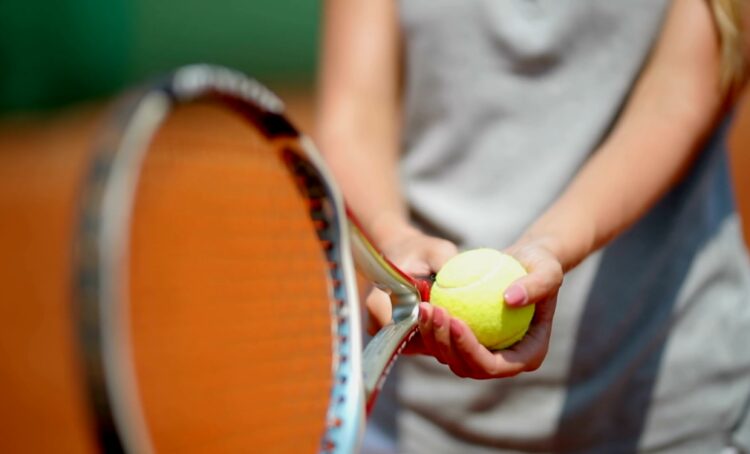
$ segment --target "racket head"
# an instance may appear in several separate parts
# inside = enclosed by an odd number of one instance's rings
[[[359,310],[343,200],[312,143],[285,118],[281,101],[261,84],[229,69],[206,65],[186,66],[121,100],[102,132],[89,175],[82,188],[82,206],[77,239],[76,296],[80,339],[100,446],[107,451],[153,452],[159,450],[201,451],[238,450],[276,449],[284,439],[296,453],[312,432],[319,432],[312,445],[320,452],[350,452],[356,449],[364,424]],[[228,152],[212,154],[212,142],[200,142],[217,134],[209,129],[180,143],[180,135],[200,128],[202,122],[189,123],[203,103],[230,116],[246,134]],[[305,320],[290,331],[283,328],[308,310],[319,315],[317,324]],[[297,354],[306,343],[326,350],[314,360],[312,350]],[[235,188],[201,194],[200,187],[212,184]],[[317,376],[316,386],[305,386],[305,373]],[[283,273],[285,262],[292,264],[292,273]],[[287,379],[288,389],[275,386]]]

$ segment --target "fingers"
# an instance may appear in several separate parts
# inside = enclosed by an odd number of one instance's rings
[[[490,378],[490,374],[485,370],[492,362],[492,353],[479,343],[469,328],[462,322],[455,318],[451,318],[445,310],[423,302],[420,306],[419,331],[419,344],[414,348],[422,347],[420,352],[433,356],[440,362],[447,365],[457,376],[468,378]],[[474,358],[476,356],[482,359]]]
[[[548,352],[552,329],[552,323],[556,306],[557,292],[537,304],[533,321],[529,329],[521,341],[508,349],[497,353],[498,359],[493,372],[497,374],[528,372],[536,370],[541,366]]]
[[[402,245],[402,251],[409,251],[406,253],[387,255],[400,269],[413,276],[425,276],[437,271],[441,268],[446,261],[458,253],[457,247],[451,242],[433,237],[421,236],[411,240],[408,244]]]
[[[428,354],[435,356],[438,361],[445,363],[436,353],[439,350],[437,348],[433,330],[433,312],[434,306],[428,303],[420,303],[419,310],[419,315],[418,328],[424,351]]]
[[[379,329],[390,321],[392,317],[392,310],[389,296],[384,292],[374,287],[367,296],[365,304],[367,308],[369,316],[368,319],[368,333],[374,335]]]
[[[440,362],[449,366],[453,372],[460,376],[464,377],[468,376],[468,370],[463,363],[463,361],[452,352],[449,326],[450,322],[450,318],[444,309],[436,307],[428,303],[421,303],[419,313],[419,333],[424,353],[434,356]]]
[[[508,287],[504,293],[504,297],[507,304],[516,307],[539,303],[550,297],[550,295],[556,294],[563,280],[563,271],[559,262],[551,257],[546,257],[540,254],[540,256],[528,258],[521,255],[517,257],[522,264],[527,268],[528,274],[515,281]]]
[[[472,331],[463,321],[450,317],[445,310],[426,303],[420,304],[419,338],[411,351],[429,354],[448,366],[457,376],[479,379],[510,377],[521,373],[535,370],[540,367],[548,351],[553,316],[556,300],[552,298],[540,305],[535,319],[527,333],[521,341],[508,349],[492,352],[479,343]]]
[[[430,353],[425,347],[421,333],[417,332],[412,338],[406,345],[402,353],[407,355],[414,354],[420,354],[429,355]]]
[[[467,366],[459,352],[455,350],[450,327],[453,320],[445,310],[436,306],[433,311],[433,331],[435,338],[435,344],[438,350],[437,355],[445,362],[455,374],[461,377],[469,377],[473,375],[471,369]]]
[[[433,239],[433,243],[428,250],[425,258],[431,270],[436,271],[440,270],[442,267],[449,259],[458,254],[458,249],[452,242],[445,240],[437,239]]]
[[[454,341],[455,349],[462,358],[467,367],[472,371],[471,378],[482,379],[512,377],[524,372],[535,370],[540,366],[546,352],[538,352],[536,342],[529,344],[526,339],[520,343],[508,349],[492,352],[487,349],[479,343],[468,328],[462,328],[459,321],[454,319]]]
[[[514,376],[525,371],[525,365],[520,357],[507,356],[507,351],[492,352],[478,342],[474,335],[465,323],[454,318],[451,322],[451,332],[455,351],[462,359],[472,378],[479,379],[500,378]]]
[[[543,310],[532,324],[522,341],[507,350],[500,352],[505,354],[503,359],[507,361],[514,362],[519,361],[523,363],[523,371],[526,372],[537,370],[541,366],[548,351],[551,334],[552,322],[551,324],[552,315],[551,311]],[[543,309],[551,307],[554,308],[555,302],[550,302],[536,306]],[[499,366],[504,367],[504,363]]]

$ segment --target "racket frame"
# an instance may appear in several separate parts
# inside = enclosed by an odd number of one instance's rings
[[[284,148],[285,159],[291,171],[299,172],[301,163],[306,163],[302,191],[313,191],[322,198],[323,204],[312,204],[311,216],[324,216],[326,221],[318,231],[327,258],[332,264],[329,279],[332,328],[332,386],[325,431],[321,439],[321,452],[355,452],[363,435],[365,418],[365,389],[361,378],[362,364],[361,326],[355,275],[343,200],[333,178],[310,139],[300,133],[284,116],[284,104],[260,83],[235,71],[213,65],[193,65],[180,68],[173,73],[126,96],[115,106],[113,114],[99,138],[88,176],[82,187],[82,204],[75,246],[75,289],[76,315],[88,391],[95,417],[97,437],[102,451],[152,453],[154,448],[140,403],[129,333],[128,306],[128,255],[133,207],[142,163],[154,134],[173,108],[180,104],[205,100],[215,101],[239,111],[264,133],[269,140],[291,139],[300,146]]]

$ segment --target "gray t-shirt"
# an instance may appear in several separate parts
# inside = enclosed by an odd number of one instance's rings
[[[450,453],[483,452],[632,452],[636,451],[717,452],[730,444],[750,448],[747,408],[750,394],[750,269],[732,201],[723,137],[725,128],[718,128],[686,178],[634,227],[568,275],[561,290],[549,354],[541,370],[510,379],[479,381],[458,378],[432,358],[410,357],[400,363],[398,397],[402,407],[398,414],[399,452]],[[650,52],[661,27],[667,4],[666,0],[400,0],[405,56],[405,130],[402,172],[404,188],[415,222],[431,233],[456,241],[461,248],[506,247],[555,200],[608,132]]]

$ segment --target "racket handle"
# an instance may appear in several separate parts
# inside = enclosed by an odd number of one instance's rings
[[[387,376],[396,359],[416,332],[419,309],[418,305],[412,306],[400,306],[394,307],[394,321],[384,326],[367,345],[363,353],[363,374],[366,398],[366,414],[370,414],[372,408]]]

